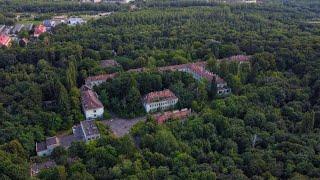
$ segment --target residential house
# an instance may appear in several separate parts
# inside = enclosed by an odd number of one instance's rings
[[[162,91],[151,92],[144,96],[142,100],[144,108],[145,108],[146,112],[154,112],[160,110],[165,110],[175,106],[178,101],[178,99],[173,92],[168,89],[166,89]]]
[[[0,25],[0,34],[6,26],[4,25]]]
[[[191,115],[191,109],[188,109],[187,108],[180,110],[170,111],[162,113],[155,114],[154,116],[153,116],[158,124],[161,124],[170,119],[184,119]]]
[[[10,37],[8,35],[4,34],[0,34],[0,48],[2,46],[9,47],[11,45],[11,41],[12,41]]]
[[[5,28],[3,29],[1,33],[4,34],[9,35],[10,34],[12,29],[13,29],[13,26],[5,26]]]
[[[81,18],[77,17],[72,17],[68,19],[68,25],[75,26],[76,25],[80,25],[86,23],[86,21]]]
[[[44,19],[43,24],[46,28],[46,32],[47,31],[53,30],[51,29],[54,28],[56,25],[56,21],[52,20],[45,20]]]
[[[103,117],[104,109],[104,107],[100,100],[98,99],[98,95],[89,87],[85,85],[81,87],[81,98],[83,111],[85,115],[86,119],[94,119]]]
[[[46,27],[44,25],[40,24],[41,25],[37,25],[34,30],[34,37],[38,37],[42,34],[46,32]]]
[[[16,34],[20,33],[24,26],[23,24],[16,24],[11,31],[12,34]]]
[[[33,24],[25,24],[23,28],[23,30],[25,30],[29,32],[32,31],[33,27]]]

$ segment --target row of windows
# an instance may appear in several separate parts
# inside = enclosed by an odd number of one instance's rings
[[[175,100],[171,100],[171,101],[160,102],[156,104],[151,104],[150,107],[152,108],[161,106],[170,105],[176,103],[176,101]]]

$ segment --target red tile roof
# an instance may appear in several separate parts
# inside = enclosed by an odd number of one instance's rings
[[[191,113],[191,109],[181,109],[183,110],[178,111],[180,110],[174,111],[170,111],[162,113],[155,114],[154,117],[158,124],[161,124],[170,119],[183,119],[188,117]]]
[[[81,89],[81,95],[82,105],[84,110],[91,110],[96,109],[103,108],[103,105],[98,98],[97,94],[90,88],[87,86],[83,86]]]
[[[173,92],[168,89],[164,89],[166,90],[153,92],[147,94],[147,95],[144,96],[143,100],[145,103],[149,103],[163,101],[168,100],[177,99],[177,98]]]
[[[0,34],[0,46],[6,46],[6,47],[10,46],[11,39],[8,35],[2,34]]]
[[[34,30],[34,36],[37,37],[38,37],[45,32],[46,32],[46,27],[44,25],[40,24],[41,25],[36,26]]]
[[[114,73],[110,74],[103,74],[95,76],[91,76],[85,79],[85,82],[86,84],[97,81],[105,81],[109,79],[111,79],[117,76],[119,74],[117,73]]]

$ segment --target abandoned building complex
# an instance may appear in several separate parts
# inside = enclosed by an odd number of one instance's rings
[[[47,156],[51,154],[54,149],[55,148],[59,146],[63,147],[67,149],[71,146],[72,142],[81,141],[88,142],[92,140],[100,138],[100,134],[98,129],[96,125],[95,126],[95,121],[91,120],[87,120],[85,121],[81,121],[80,124],[76,125],[72,127],[73,134],[59,137],[56,136],[47,138],[45,142],[36,143],[36,151],[38,156]]]

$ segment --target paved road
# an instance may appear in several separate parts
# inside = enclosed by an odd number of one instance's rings
[[[132,119],[123,119],[115,117],[109,120],[100,121],[104,124],[109,126],[114,134],[118,137],[121,137],[125,135],[126,134],[128,134],[132,127],[133,126],[139,122],[141,121],[145,121],[146,119],[146,117],[140,117]]]

